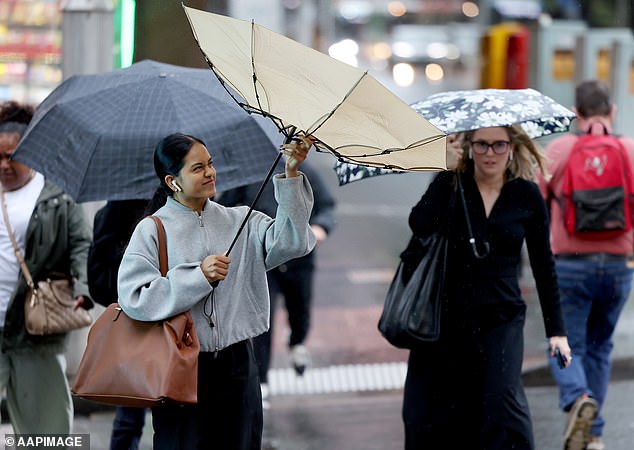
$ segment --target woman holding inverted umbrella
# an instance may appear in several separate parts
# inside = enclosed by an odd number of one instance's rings
[[[528,406],[520,380],[523,351],[523,330],[526,308],[518,283],[522,246],[525,240],[535,279],[551,353],[558,351],[570,362],[570,353],[561,311],[553,257],[550,248],[547,210],[534,179],[534,164],[543,165],[543,156],[519,125],[476,129],[449,138],[448,167],[452,170],[438,174],[411,213],[408,223],[416,236],[427,237],[447,222],[449,243],[445,289],[446,301],[443,306],[439,341],[424,343],[411,351],[404,393],[403,416],[405,427],[406,449],[437,448],[467,448],[493,450],[519,449],[532,450],[534,446]],[[466,213],[471,222],[476,247],[468,239]],[[460,184],[456,193],[457,176],[464,188],[465,208],[460,207]],[[452,195],[458,195],[453,211],[447,208]]]
[[[227,208],[207,200],[215,194],[216,170],[210,152],[202,141],[192,136],[177,133],[165,137],[155,149],[154,163],[161,187],[169,196],[164,206],[155,213],[164,223],[167,240],[169,269],[166,277],[162,277],[159,268],[156,225],[150,220],[142,220],[134,231],[122,260],[118,277],[119,304],[134,319],[146,321],[161,320],[187,310],[191,311],[201,346],[198,362],[198,403],[194,405],[159,406],[153,409],[154,449],[173,449],[177,448],[260,449],[262,430],[262,405],[257,368],[250,339],[268,330],[269,306],[266,271],[311,251],[316,241],[309,224],[313,200],[311,187],[307,179],[298,169],[312,144],[310,138],[283,145],[281,151],[287,155],[284,173],[273,178],[278,208],[275,220],[255,210],[249,217],[246,229],[231,243],[248,207]],[[226,253],[231,244],[233,250],[230,258]]]

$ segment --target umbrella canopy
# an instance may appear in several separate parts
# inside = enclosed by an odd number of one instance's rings
[[[489,127],[508,126],[519,123],[530,138],[536,138],[554,133],[567,131],[572,121],[576,117],[574,112],[534,89],[478,89],[472,90],[441,92],[413,104],[412,108],[444,132],[449,134]]]
[[[207,69],[188,68],[146,60],[126,68],[95,75],[73,76],[62,83],[39,105],[32,120],[14,154],[13,158],[43,173],[61,187],[78,202],[100,200],[121,200],[151,197],[158,184],[153,165],[153,151],[158,142],[167,135],[176,132],[191,134],[205,141],[217,168],[217,187],[219,191],[263,180],[276,154],[274,145],[253,117],[247,114],[227,96],[227,92]]]
[[[270,117],[287,136],[300,132],[317,138],[316,147],[332,153],[340,159],[374,167],[396,168],[406,170],[437,170],[446,168],[446,136],[366,72],[339,61],[254,23],[184,7],[195,37],[210,66],[216,75],[238,93],[235,99],[246,110]]]
[[[535,138],[569,130],[572,120],[576,117],[575,113],[548,97],[533,89],[510,90],[506,89],[478,89],[474,90],[451,91],[438,93],[411,105],[412,108],[448,135],[481,128],[505,126],[520,124],[529,137]],[[390,170],[379,170],[365,167],[355,164],[337,161],[334,168],[341,185],[373,176],[403,172]]]
[[[400,174],[406,172],[394,170],[369,167],[337,160],[333,168],[336,174],[340,186],[366,178],[388,174]]]

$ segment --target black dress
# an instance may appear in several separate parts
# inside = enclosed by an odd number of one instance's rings
[[[490,249],[488,256],[482,259],[475,258],[468,240],[464,213],[458,196],[453,212],[447,210],[454,187],[455,172],[443,172],[437,176],[411,213],[409,223],[414,235],[427,236],[444,224],[449,213],[449,248],[446,289],[447,297],[443,307],[440,341],[426,344],[410,352],[403,407],[407,449],[465,448],[493,450],[534,449],[529,409],[520,379],[523,356],[523,333],[526,305],[521,296],[519,281],[523,242],[525,241],[539,296],[547,337],[565,335],[553,258],[550,248],[547,209],[536,184],[523,179],[514,179],[506,182],[488,217],[472,174],[468,172],[461,175],[468,209],[476,242],[488,242]]]

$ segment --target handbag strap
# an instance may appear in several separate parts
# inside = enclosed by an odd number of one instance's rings
[[[489,243],[486,241],[483,242],[484,248],[483,253],[480,253],[477,247],[472,228],[469,213],[466,204],[464,190],[462,185],[460,173],[456,171],[457,186],[459,191],[464,212],[467,227],[469,242],[471,245],[474,256],[478,259],[482,259],[489,255],[490,250]]]
[[[4,191],[0,185],[0,193],[2,210],[6,228],[14,249],[14,252],[19,263],[28,287],[35,290],[35,286],[30,272],[25,262],[24,258],[17,242],[14,234],[9,220],[8,211],[5,198]]]
[[[153,215],[149,216],[155,223],[157,227],[158,235],[159,264],[160,271],[163,277],[165,277],[167,273],[168,269],[168,261],[166,239],[166,235],[163,223],[159,217]]]

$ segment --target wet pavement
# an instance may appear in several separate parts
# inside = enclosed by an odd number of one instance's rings
[[[319,450],[330,449],[353,450],[395,450],[403,448],[402,424],[400,418],[402,391],[302,397],[292,396],[273,399],[271,408],[265,416],[265,449],[288,450]],[[606,450],[631,450],[634,437],[634,380],[611,383],[604,413],[607,423],[605,430]],[[526,388],[532,416],[537,450],[561,450],[563,446],[562,436],[565,417],[557,408],[557,389],[551,386]],[[456,432],[460,432],[460,426],[456,423]]]
[[[400,415],[402,392],[400,388],[382,389],[380,385],[362,385],[350,379],[327,394],[278,393],[270,398],[271,406],[265,413],[264,449],[271,450],[387,450],[404,448]],[[323,309],[316,306],[315,313],[316,319],[309,342],[315,366],[306,373],[306,378],[293,381],[300,385],[307,380],[311,370],[315,373],[325,373],[344,364],[379,371],[386,361],[397,365],[404,362],[407,353],[386,347],[375,329],[378,311],[373,308]],[[532,416],[537,450],[557,450],[562,448],[562,432],[566,416],[557,408],[557,391],[547,370],[543,353],[543,331],[539,311],[528,316],[525,333],[527,337],[524,379]],[[612,382],[609,388],[604,414],[607,422],[604,438],[607,450],[631,450],[634,439],[634,301],[630,299],[619,323],[615,337],[615,362]],[[75,432],[91,434],[91,450],[107,449],[113,415],[111,410],[95,411],[87,415],[85,405],[79,404],[75,422]],[[288,372],[286,351],[280,343],[275,349],[273,375]],[[524,280],[523,287],[529,308],[538,309],[530,281]],[[140,449],[151,449],[151,419],[149,414]],[[284,338],[284,317],[280,314],[277,340],[279,344]],[[3,423],[0,433],[10,433],[10,426]],[[278,386],[277,391],[284,392],[283,386]],[[323,366],[321,362],[329,362],[331,366]],[[350,333],[356,339],[347,339]]]
[[[265,413],[264,450],[397,450],[403,448],[402,425],[400,419],[402,393],[399,389],[391,391],[300,396],[279,396],[271,399],[271,408]],[[604,413],[607,422],[604,438],[607,450],[631,450],[634,439],[634,380],[616,381],[610,385]],[[552,386],[526,388],[532,415],[537,450],[562,450],[562,435],[565,417],[557,408],[557,390]],[[100,412],[85,416],[76,416],[74,432],[91,434],[91,450],[107,450],[113,416],[112,412]],[[151,420],[149,414],[140,449],[151,450]],[[4,423],[0,429],[0,434],[10,433],[10,427]],[[459,433],[459,423],[455,429]]]

